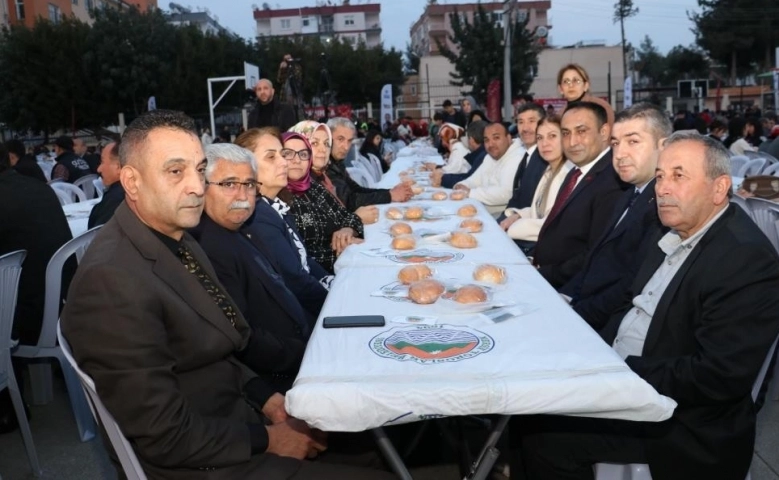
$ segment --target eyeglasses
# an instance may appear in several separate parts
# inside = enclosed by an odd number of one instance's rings
[[[577,85],[577,86],[582,84],[585,82],[580,78],[577,78],[573,79],[563,79],[562,84],[566,86]]]
[[[311,155],[309,151],[305,150],[295,151],[291,149],[285,148],[280,151],[281,156],[289,161],[293,161],[294,157],[297,155],[301,162],[305,162],[309,160]]]
[[[257,191],[258,182],[254,181],[240,182],[235,181],[213,182],[206,181],[206,185],[214,185],[218,186],[228,193],[233,194],[237,193],[241,187],[247,194],[254,195],[258,192]]]

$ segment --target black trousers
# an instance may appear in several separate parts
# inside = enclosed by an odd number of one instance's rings
[[[614,420],[540,415],[513,417],[509,427],[511,458],[511,479],[542,480],[594,480],[593,465],[597,463],[647,463],[644,445],[644,441],[650,434],[645,423]]]

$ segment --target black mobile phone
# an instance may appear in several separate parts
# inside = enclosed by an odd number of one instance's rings
[[[323,320],[323,328],[338,328],[361,327],[380,327],[385,325],[385,318],[381,315],[359,315],[355,316],[343,316],[325,317]]]

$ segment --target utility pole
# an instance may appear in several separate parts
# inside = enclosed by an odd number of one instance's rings
[[[638,8],[633,6],[633,0],[618,0],[614,5],[614,11],[613,22],[615,23],[619,20],[621,29],[622,50],[623,68],[623,79],[628,76],[626,52],[626,45],[624,23],[625,19],[634,16],[639,12]]]
[[[513,7],[516,0],[504,0],[503,12],[504,34],[504,68],[503,91],[504,102],[503,105],[503,120],[511,122],[513,118],[513,110],[511,76],[511,44],[512,36],[511,32]]]

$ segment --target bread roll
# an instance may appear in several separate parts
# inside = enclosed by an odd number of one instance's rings
[[[414,233],[411,226],[406,223],[400,222],[395,222],[390,228],[390,233],[392,237],[397,237],[401,235],[406,235]]]
[[[464,191],[460,190],[456,190],[451,192],[450,197],[451,200],[462,200],[466,198],[466,194]]]
[[[420,219],[424,216],[424,212],[423,208],[419,207],[408,207],[405,212],[405,219],[415,220]]]
[[[416,244],[415,238],[411,235],[401,235],[393,239],[391,245],[393,249],[400,250],[411,250],[415,248]]]
[[[412,192],[414,195],[418,195],[424,192],[424,187],[417,185],[413,185],[411,188]]]
[[[406,176],[405,177],[401,177],[401,182],[407,185],[411,186],[417,183],[415,179],[414,179],[410,177]]]
[[[475,237],[469,233],[465,232],[461,232],[453,232],[450,239],[450,244],[455,247],[460,248],[475,248],[478,244],[478,243]]]
[[[473,278],[478,281],[487,283],[500,284],[505,283],[507,277],[505,269],[496,265],[484,264],[476,267],[473,273]]]
[[[457,302],[465,304],[482,303],[487,301],[487,293],[483,288],[475,285],[467,285],[458,289],[455,293],[452,299]]]
[[[483,228],[483,222],[477,219],[466,219],[461,222],[459,226],[463,229],[471,233],[476,233],[481,232]]]
[[[477,214],[477,210],[475,206],[469,204],[459,208],[457,212],[459,216],[464,217],[472,217],[476,215]]]
[[[398,220],[403,218],[403,213],[399,208],[393,207],[391,207],[387,209],[385,213],[387,218],[395,220]]]
[[[435,280],[427,279],[412,283],[409,289],[409,297],[414,303],[421,304],[430,304],[435,302],[445,290],[444,285]]]
[[[418,281],[430,278],[433,273],[429,267],[423,264],[419,264],[415,265],[411,265],[404,267],[399,271],[398,278],[401,283],[408,285]]]
[[[432,198],[434,200],[439,200],[437,201],[445,200],[447,199],[447,195],[445,192],[441,191],[436,191],[438,192],[433,193]]]

